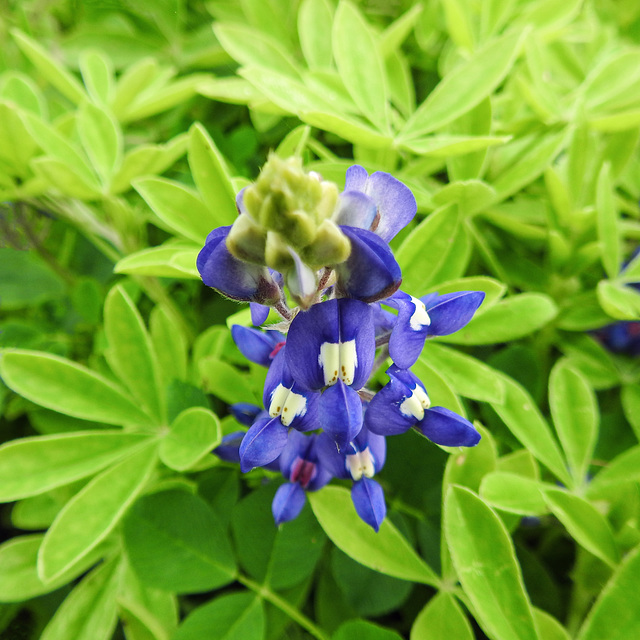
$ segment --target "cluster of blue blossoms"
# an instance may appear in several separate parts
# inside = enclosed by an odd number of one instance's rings
[[[420,299],[400,290],[401,272],[388,243],[416,214],[416,199],[405,185],[385,172],[368,173],[359,165],[348,168],[344,192],[315,173],[305,173],[299,161],[270,158],[256,183],[237,194],[238,218],[234,226],[212,230],[196,262],[204,283],[229,298],[250,302],[253,326],[260,327],[274,308],[282,320],[260,329],[234,325],[231,336],[246,358],[268,368],[263,396],[264,408],[243,404],[230,407],[237,420],[249,427],[248,431],[229,435],[215,452],[222,458],[239,462],[244,473],[258,466],[280,471],[286,479],[275,494],[272,509],[276,524],[294,519],[305,505],[305,492],[319,490],[333,478],[351,479],[353,504],[360,517],[377,531],[387,512],[382,488],[373,476],[385,465],[385,437],[413,429],[441,446],[475,446],[481,437],[470,421],[443,407],[432,407],[424,384],[409,370],[420,356],[426,337],[448,335],[466,326],[484,299],[484,292],[432,293]],[[386,371],[390,381],[376,392],[366,387],[370,377],[389,357],[393,362]]]

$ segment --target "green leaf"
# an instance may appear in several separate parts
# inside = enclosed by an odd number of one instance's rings
[[[613,485],[621,484],[640,481],[640,444],[626,450],[612,460],[610,464],[598,473],[588,486],[587,491],[587,496],[597,496],[600,489]]]
[[[475,16],[469,11],[467,3],[463,0],[443,0],[443,7],[445,15],[447,30],[451,39],[457,47],[470,51],[474,49],[475,36],[473,26]]]
[[[426,358],[419,358],[412,368],[413,372],[423,383],[428,390],[431,401],[434,406],[443,406],[463,416],[467,415],[464,407],[456,393],[450,384],[440,373],[438,367],[431,365],[430,361]]]
[[[457,203],[462,214],[466,216],[472,215],[482,211],[487,206],[496,199],[496,194],[493,188],[483,181],[474,179],[462,181],[452,182],[440,189],[433,197],[433,203],[437,206],[442,206],[451,203]]]
[[[635,640],[640,634],[640,617],[636,614],[640,608],[640,591],[637,587],[638,575],[640,575],[640,546],[637,546],[624,560],[601,592],[577,636],[577,640],[600,640],[605,637],[609,640]]]
[[[108,344],[105,354],[109,365],[145,412],[153,416],[159,422],[163,419],[165,409],[161,397],[159,367],[154,347],[138,310],[122,286],[114,286],[107,296],[104,311],[104,328]]]
[[[640,320],[640,293],[633,288],[619,281],[601,280],[597,286],[597,294],[598,300],[601,306],[608,315],[620,320]]]
[[[156,177],[134,179],[133,186],[144,199],[157,216],[171,229],[202,246],[209,232],[219,225],[215,215],[206,207],[201,199],[192,191],[178,182]]]
[[[430,600],[417,616],[411,628],[410,640],[473,640],[475,636],[464,612],[453,596],[449,593],[442,591]]]
[[[138,407],[136,403],[118,386],[102,376],[71,361],[54,355],[28,350],[13,349],[0,351],[0,374],[6,385],[16,392],[35,403],[50,409],[79,418],[117,425],[154,425],[155,421]]]
[[[433,342],[428,342],[425,349],[420,357],[424,359],[436,368],[443,377],[448,381],[459,395],[484,402],[495,402],[499,404],[504,401],[504,386],[502,380],[502,376],[493,369],[476,359],[461,352]]]
[[[174,489],[144,496],[130,510],[124,522],[124,538],[128,556],[133,569],[142,583],[156,588],[179,593],[203,592],[218,588],[234,581],[236,572],[234,556],[226,533],[209,507],[199,498],[184,491]]]
[[[300,5],[297,22],[301,48],[304,56],[310,68],[330,68],[332,60],[331,37],[331,31],[334,14],[334,8],[328,0],[303,0]]]
[[[599,412],[594,392],[586,379],[579,372],[567,365],[566,359],[557,362],[551,372],[549,382],[549,402],[553,421],[568,462],[570,471],[578,486],[582,484],[589,466],[598,435]]]
[[[150,329],[151,339],[155,350],[163,380],[162,389],[173,380],[187,380],[187,359],[188,341],[176,315],[164,306],[157,305],[152,311],[150,318]]]
[[[238,402],[246,402],[259,401],[260,391],[251,387],[252,380],[230,364],[213,356],[201,359],[198,365],[202,386],[207,392],[217,396],[229,405]]]
[[[135,451],[149,440],[148,436],[117,431],[90,431],[23,438],[3,444],[0,448],[0,501],[7,502],[39,494],[89,476]]]
[[[339,4],[334,17],[332,35],[333,53],[338,71],[347,90],[363,114],[382,131],[387,131],[389,127],[388,89],[383,61],[380,55],[380,46],[365,18],[356,7],[347,0],[342,0]]]
[[[605,163],[599,173],[596,190],[596,201],[598,236],[601,245],[602,263],[609,278],[615,278],[621,267],[621,251],[619,225],[617,211],[615,207],[613,186],[610,174],[610,163]]]
[[[201,124],[195,123],[189,130],[189,149],[188,154],[189,164],[194,180],[206,206],[208,207],[211,217],[218,222],[213,226],[221,226],[233,224],[238,215],[235,202],[235,193],[226,168],[224,159],[205,129]]]
[[[504,283],[492,278],[485,276],[470,276],[444,282],[430,288],[432,290],[426,293],[436,290],[441,294],[452,293],[462,291],[485,291],[485,297],[482,308],[487,308],[503,297],[507,289]]]
[[[637,439],[640,440],[640,385],[636,383],[637,384],[626,384],[622,387],[621,394],[621,400],[624,413],[635,434]]]
[[[455,344],[493,344],[515,340],[539,330],[553,319],[557,313],[557,308],[553,300],[544,294],[534,293],[525,293],[515,295],[498,302],[476,314],[469,324],[454,334],[438,339]]]
[[[396,258],[401,268],[403,276],[403,287],[414,295],[421,296],[430,285],[434,284],[427,274],[435,272],[445,263],[451,254],[456,248],[451,241],[455,238],[460,222],[460,218],[455,205],[448,205],[435,211],[414,228],[404,240],[396,253]]]
[[[474,107],[498,87],[512,67],[519,53],[525,32],[517,32],[505,35],[490,42],[469,61],[462,64],[446,75],[408,121],[400,133],[399,140],[406,141],[440,129]]]
[[[310,125],[335,134],[350,142],[374,149],[387,149],[391,147],[393,142],[392,138],[375,130],[357,118],[345,115],[314,110],[312,111],[302,111],[297,115],[302,121]]]
[[[77,114],[77,129],[84,149],[90,159],[96,172],[101,178],[104,185],[109,185],[110,181],[121,161],[123,143],[122,138],[122,133],[117,123],[107,111],[91,103],[87,102],[82,105]]]
[[[120,580],[120,566],[112,560],[98,566],[79,583],[67,597],[58,609],[40,637],[40,640],[67,640],[72,637],[76,640],[109,640],[113,635],[117,621],[117,597]]]
[[[364,620],[350,620],[341,625],[336,632],[332,635],[331,640],[402,640],[402,637],[396,632],[379,626]]]
[[[460,156],[483,150],[493,146],[505,144],[511,139],[507,136],[449,135],[432,135],[434,136],[421,137],[400,142],[400,146],[421,155],[439,158],[447,158]]]
[[[24,601],[54,591],[83,573],[101,557],[97,554],[83,559],[54,581],[45,583],[37,576],[37,556],[44,534],[31,534],[12,538],[0,545],[0,562],[3,569],[0,573],[0,599],[3,603]]]
[[[485,502],[500,510],[521,515],[538,516],[548,511],[542,493],[543,486],[539,481],[514,473],[502,471],[496,471],[486,475],[483,479],[480,488],[480,495]]]
[[[197,256],[203,245],[183,242],[172,242],[159,246],[141,250],[131,254],[117,262],[114,268],[114,273],[122,273],[166,277],[189,278],[199,279],[200,277],[195,265]],[[188,268],[189,263],[193,266]]]
[[[216,22],[214,26],[214,32],[224,49],[236,60],[241,64],[249,66],[253,65],[294,77],[298,77],[298,66],[296,62],[279,42],[264,32],[245,25]]]
[[[553,514],[557,517],[577,543],[612,567],[616,566],[620,559],[619,551],[615,542],[611,528],[604,516],[590,503],[580,497],[556,488],[544,490],[544,498]]]
[[[4,165],[8,165],[10,173],[24,178],[29,175],[29,163],[38,146],[19,116],[17,105],[1,101],[0,106],[0,162]]]
[[[390,576],[431,585],[438,585],[438,577],[418,555],[388,519],[383,522],[378,533],[360,519],[355,511],[348,490],[335,486],[326,486],[322,490],[307,494],[313,510],[325,532],[334,544],[353,559],[370,568]]]
[[[545,640],[571,640],[568,632],[556,619],[546,612],[544,610],[534,607],[533,610],[535,622],[539,637]]]
[[[29,111],[40,117],[45,117],[47,110],[47,105],[41,90],[35,82],[28,76],[20,72],[3,71],[3,82],[0,91],[0,96],[9,101],[19,108]]]
[[[22,52],[49,82],[60,91],[63,95],[76,104],[80,104],[85,99],[86,95],[82,86],[70,72],[61,65],[39,44],[18,29],[12,29],[11,33],[18,46]]]
[[[73,198],[81,200],[93,200],[100,199],[102,196],[99,186],[94,181],[88,181],[77,171],[64,162],[55,158],[45,157],[38,157],[33,160],[31,164],[35,174],[49,183],[49,187],[59,191],[64,195]]]
[[[38,572],[42,579],[46,581],[54,579],[91,552],[115,528],[126,511],[145,486],[156,466],[156,443],[154,442],[139,451],[129,456],[94,478],[70,500],[60,512],[46,534],[38,554]]]
[[[465,592],[472,604],[478,621],[489,636],[505,640],[538,640],[530,604],[524,586],[521,573],[509,535],[500,518],[472,492],[465,488],[452,486],[446,494],[444,509],[444,530],[458,576]]]
[[[590,118],[588,122],[591,128],[604,133],[612,133],[628,131],[630,129],[635,129],[640,123],[640,109],[631,109],[618,112],[613,114]]]
[[[110,59],[103,53],[99,50],[86,50],[81,53],[79,63],[84,83],[90,96],[95,103],[104,106],[108,105],[111,101],[114,90],[114,73],[113,66]]]
[[[506,374],[503,378],[505,393],[505,403],[497,404],[492,403],[492,407],[519,441],[541,462],[549,468],[563,483],[570,484],[570,478],[558,446],[547,423],[540,412],[534,400],[522,386]]]
[[[200,640],[211,635],[213,629],[217,640],[263,640],[265,627],[265,617],[261,600],[252,593],[240,592],[220,596],[208,603],[199,607],[190,613],[172,637],[172,640]]]
[[[165,436],[161,442],[159,451],[162,462],[172,469],[183,471],[191,467],[220,443],[222,437],[220,424],[217,416],[207,409],[200,407],[192,407],[182,412],[171,424],[169,433]]]

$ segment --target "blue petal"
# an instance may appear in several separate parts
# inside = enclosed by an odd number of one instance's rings
[[[296,382],[290,372],[286,356],[288,345],[284,345],[278,352],[273,360],[266,377],[263,394],[263,402],[267,411],[272,418],[280,416],[285,426],[294,428],[300,431],[312,430],[318,428],[318,404],[320,400],[320,393],[304,388]]]
[[[327,433],[321,432],[317,437],[315,448],[319,462],[324,468],[328,469],[333,477],[342,478],[349,478],[351,477],[346,465],[345,451],[339,451],[335,442]]]
[[[351,495],[356,511],[362,520],[370,526],[377,532],[386,515],[386,506],[382,487],[374,480],[370,478],[364,477],[354,483],[352,488]]]
[[[297,383],[308,389],[320,389],[335,382],[341,378],[356,389],[361,388],[366,382],[371,372],[375,356],[375,336],[371,308],[366,304],[357,300],[345,299],[333,299],[314,305],[307,311],[299,312],[291,324],[287,339],[286,358],[291,374]]]
[[[347,449],[351,441],[355,439],[362,427],[363,422],[362,407],[362,402],[357,392],[340,380],[334,385],[329,387],[322,395],[319,407],[319,420],[324,432],[330,436],[341,451]]]
[[[213,450],[214,454],[224,461],[238,463],[240,460],[239,447],[246,432],[242,431],[236,431],[223,437],[220,445]]]
[[[289,252],[294,262],[294,266],[286,275],[286,280],[290,293],[302,308],[309,308],[316,296],[317,292],[317,281],[316,272],[304,263],[298,254],[289,246]]]
[[[248,427],[250,427],[263,410],[259,407],[250,403],[236,403],[229,406],[229,409],[235,419],[242,424]]]
[[[374,172],[370,177],[364,168],[356,164],[346,171],[345,191],[357,190],[367,195],[374,201],[377,209],[378,225],[373,229],[382,239],[388,242],[413,219],[417,210],[416,200],[408,187],[388,173],[382,172]]]
[[[354,227],[340,226],[341,231],[349,238],[351,245],[351,252],[347,260],[337,265],[335,269],[338,279],[337,286],[346,296],[367,302],[373,302],[388,297],[400,287],[401,277],[401,270],[388,244],[372,232]]]
[[[276,331],[268,331],[266,332],[240,325],[233,325],[231,328],[232,337],[236,345],[241,352],[248,360],[266,367],[270,367],[273,357],[273,352],[277,345],[285,342],[285,337],[280,333]]]
[[[293,520],[298,516],[304,506],[306,499],[305,491],[296,483],[285,483],[279,487],[273,500],[272,505],[272,512],[276,525]]]
[[[422,298],[432,323],[428,327],[428,335],[439,336],[448,335],[457,331],[468,323],[484,300],[485,293],[480,291],[463,291],[437,296],[432,295]]]
[[[417,377],[409,371],[400,370],[397,366],[393,365],[386,372],[391,380],[379,391],[375,395],[368,405],[365,415],[365,425],[373,433],[384,436],[404,433],[423,417],[418,409],[418,415],[403,404],[407,399],[412,397],[418,387],[424,392],[424,396],[428,398],[425,388]]]
[[[466,419],[452,411],[443,407],[435,407],[425,411],[424,419],[415,425],[415,429],[434,443],[444,446],[465,446],[469,447],[474,446],[480,441],[481,436],[472,424]]]
[[[398,316],[389,339],[389,354],[396,365],[402,369],[408,369],[416,362],[424,346],[431,320],[422,301],[400,290],[384,302],[398,309]]]
[[[377,209],[373,200],[363,193],[356,191],[345,191],[340,196],[338,208],[332,219],[337,225],[345,225],[369,230],[376,217]]]
[[[254,326],[259,326],[263,324],[266,320],[269,314],[270,308],[267,306],[257,303],[252,302],[250,305],[251,321]]]
[[[384,436],[376,434],[370,431],[365,423],[353,443],[358,451],[364,451],[367,447],[371,454],[373,461],[376,474],[383,468],[386,457],[386,441]]]
[[[244,437],[240,446],[240,452],[241,471],[246,472],[255,467],[263,466],[275,460],[280,454],[287,443],[288,429],[283,426],[279,418],[267,418],[258,419],[247,432]]]
[[[215,289],[225,296],[235,300],[257,302],[272,305],[280,299],[279,288],[270,275],[266,268],[244,262],[232,256],[226,247],[226,239],[231,226],[214,229],[207,238],[204,246],[197,258],[196,265],[204,284]]]

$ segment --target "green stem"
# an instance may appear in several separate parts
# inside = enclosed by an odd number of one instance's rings
[[[238,575],[237,580],[242,584],[256,593],[261,598],[271,603],[282,611],[318,640],[330,640],[330,636],[326,634],[323,630],[316,625],[296,608],[283,598],[274,592],[265,585],[260,584],[242,575]]]

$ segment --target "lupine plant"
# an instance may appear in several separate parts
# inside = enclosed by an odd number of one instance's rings
[[[0,519],[0,636],[30,640],[484,640],[636,640],[640,635],[640,369],[638,358],[640,255],[640,7],[635,0],[358,0],[178,0],[119,2],[5,2],[0,23]]]

